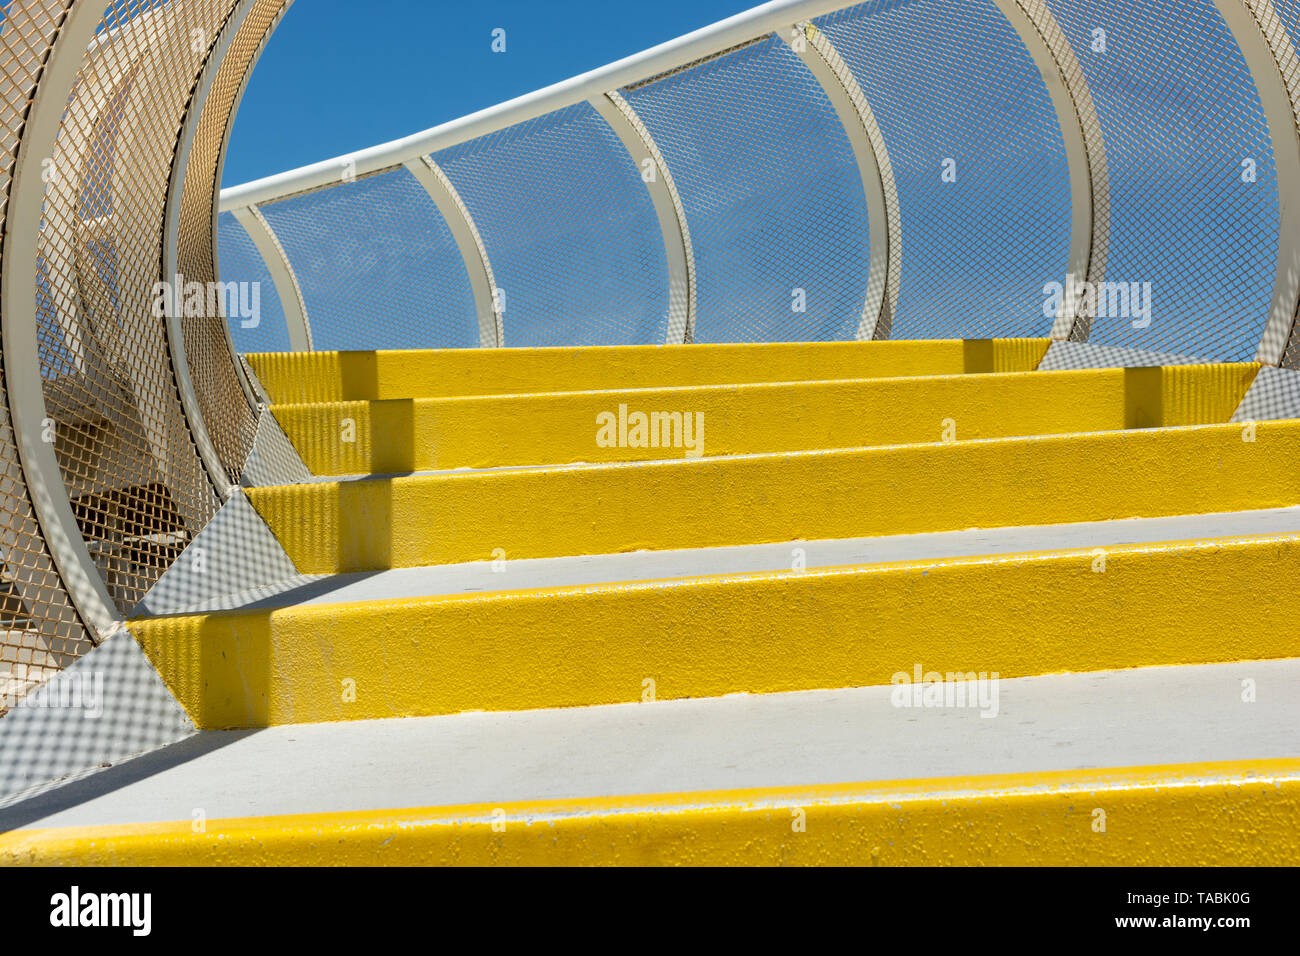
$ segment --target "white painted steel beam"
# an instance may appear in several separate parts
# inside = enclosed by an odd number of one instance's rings
[[[668,271],[669,303],[665,344],[680,344],[693,342],[697,300],[695,264],[688,223],[683,205],[669,166],[651,135],[629,103],[615,90],[589,100],[591,104],[616,134],[633,160],[650,196],[662,232]]]
[[[870,247],[867,290],[856,336],[858,340],[886,339],[897,307],[900,272],[902,235],[897,186],[883,135],[856,77],[825,34],[809,21],[803,21],[782,32],[781,36],[814,76],[826,94],[844,130],[856,160],[867,206]]]
[[[5,373],[14,437],[33,507],[47,546],[72,601],[95,641],[100,642],[121,627],[121,617],[95,564],[75,516],[48,431],[37,333],[37,296],[38,256],[45,195],[42,160],[54,155],[56,139],[72,87],[103,14],[103,6],[84,2],[73,5],[60,29],[31,100],[19,151],[13,166],[4,234],[0,288]]]
[[[310,325],[306,307],[295,272],[281,244],[259,209],[254,206],[234,209],[233,214],[249,236],[268,269],[279,298],[285,318],[291,351],[309,351],[313,349]]]
[[[503,317],[498,307],[497,288],[485,245],[469,211],[452,183],[431,157],[425,156],[404,162],[404,166],[426,191],[450,230],[465,265],[475,305],[481,348],[500,347],[504,345]]]
[[[1085,76],[1070,43],[1045,0],[993,0],[1018,35],[1039,70],[1058,119],[1070,178],[1072,224],[1066,283],[1099,282],[1103,279],[1108,251],[1110,220],[1109,176],[1100,122]],[[1078,309],[1063,307],[1055,320],[1050,337],[1057,340],[1087,339],[1092,317],[1078,313]]]

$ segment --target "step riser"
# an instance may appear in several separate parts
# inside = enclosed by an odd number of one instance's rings
[[[779,382],[1019,371],[1033,371],[1047,350],[1047,339],[1010,339],[1006,340],[957,340],[616,347],[608,348],[488,349],[352,352],[268,353],[248,355],[248,360],[273,401],[278,404],[409,398],[515,394],[641,387],[697,386],[769,381]]]
[[[1300,534],[1036,555],[957,559],[853,569],[751,575],[285,609],[144,620],[130,625],[150,659],[198,726],[211,730],[293,723],[606,704],[661,699],[891,684],[899,672],[996,673],[1002,678],[1144,666],[1300,657],[1300,632],[1292,625],[1286,587],[1260,588],[1260,581],[1285,582],[1300,574]]]
[[[325,476],[398,473],[419,470],[645,460],[930,442],[954,435],[961,440],[1226,422],[1237,407],[1259,368],[1243,364],[891,379],[445,399],[418,399],[275,406],[274,414],[313,473]],[[673,413],[677,418],[668,429],[653,426],[638,436],[636,414]],[[689,443],[683,426],[693,422]]]
[[[1295,821],[1300,813],[1300,761],[1262,761],[920,781],[551,802],[208,821],[204,833],[194,833],[193,822],[21,832],[0,836],[0,865],[241,865],[280,866],[332,864],[369,865],[1116,865],[1141,866],[1290,865],[1300,853]]]
[[[356,572],[451,563],[871,536],[1287,507],[1300,501],[1300,422],[1267,422],[1254,426],[1224,425],[732,458],[416,477],[250,489],[250,499],[302,573]]]

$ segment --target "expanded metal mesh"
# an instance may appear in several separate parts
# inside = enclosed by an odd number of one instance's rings
[[[185,281],[213,282],[216,277],[213,212],[222,160],[237,104],[250,69],[283,11],[285,0],[257,0],[241,22],[215,74],[200,115],[191,118],[195,125],[193,143],[186,167],[178,217],[178,268]],[[225,322],[260,321],[260,302],[266,283],[212,296],[216,309],[194,312],[184,310],[180,318],[186,359],[199,410],[229,480],[237,483],[256,436],[257,418],[240,381]],[[225,316],[230,301],[257,306],[247,315]]]
[[[233,0],[116,0],[107,6],[96,44],[87,53],[60,128],[46,200],[40,252],[41,290],[36,318],[40,342],[40,364],[47,408],[55,423],[60,470],[82,534],[119,612],[127,614],[217,510],[218,500],[198,456],[181,403],[155,289],[160,274],[164,208],[180,126],[207,51],[234,5]]]
[[[698,274],[696,342],[803,340],[853,338],[861,318],[867,289],[870,241],[866,200],[857,164],[841,123],[820,84],[781,38],[767,37],[718,58],[622,91],[661,149],[678,186],[689,224]]]
[[[668,280],[662,233],[639,169],[613,131],[589,104],[583,103],[437,153],[434,158],[457,189],[479,229],[493,269],[503,310],[505,345],[512,346],[662,343],[668,323]]]
[[[298,279],[311,322],[315,349],[368,349],[425,346],[466,347],[479,345],[478,326],[466,269],[450,231],[425,189],[402,167],[260,207],[279,240]]]
[[[0,589],[0,714],[16,699],[88,651],[92,644],[61,582],[37,523],[15,442],[4,370],[4,355],[0,352]],[[31,98],[65,13],[73,1],[16,0],[5,7],[0,25],[0,174],[0,236],[12,226],[5,218],[14,168]]]
[[[887,0],[873,0],[817,21],[852,70],[880,125],[897,186],[902,220],[901,272],[898,305],[891,332],[893,338],[1040,336],[1050,334],[1052,320],[1044,315],[1044,285],[1066,275],[1071,225],[1070,182],[1060,126],[1039,70],[1005,16],[988,0],[930,0],[901,4]]]
[[[1089,342],[1177,352],[1226,360],[1251,360],[1258,346],[1271,300],[1278,247],[1278,188],[1269,131],[1247,63],[1212,0],[1053,0],[1051,5],[1083,68],[1105,135],[1111,199],[1110,239],[1106,281],[1150,285],[1151,315],[1099,315],[1092,324]]]
[[[894,244],[896,310],[880,326],[893,338],[1046,335],[1053,329],[1054,300],[1071,269],[1088,267],[1085,318],[1070,334],[1095,343],[1236,360],[1253,358],[1268,315],[1278,254],[1279,199],[1269,128],[1242,52],[1212,0],[870,0],[818,18],[817,26],[859,84],[887,156],[885,196],[865,192],[851,145],[824,89],[780,36],[760,36],[620,90],[661,152],[684,210],[696,272],[696,342],[851,338],[863,326],[871,258],[870,209],[898,202],[902,240]],[[660,340],[668,287],[657,223],[634,162],[593,111],[581,103],[435,155],[461,193],[481,232],[504,299],[506,344],[612,344]],[[382,273],[321,274],[327,296],[402,298],[406,286],[385,286]],[[467,322],[463,340],[394,318],[385,345],[473,344]],[[361,211],[332,212],[344,190],[336,187],[294,201],[344,233]],[[1282,21],[1282,46],[1293,46],[1300,23],[1299,1],[1249,2],[1256,16]],[[316,277],[295,261],[310,311]],[[1300,366],[1300,335],[1294,335],[1284,364]],[[320,224],[311,226],[316,250],[331,248]],[[1283,69],[1300,74],[1300,60],[1289,54]],[[285,227],[308,229],[306,211]]]

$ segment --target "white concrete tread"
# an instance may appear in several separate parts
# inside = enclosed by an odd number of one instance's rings
[[[208,732],[0,810],[0,830],[190,820],[196,810],[217,818],[711,790],[1253,759],[1300,757],[1300,659],[1055,675],[999,681],[996,717],[982,717],[980,708],[900,708],[892,705],[889,686],[518,712],[288,726],[253,732]],[[1255,703],[1242,700],[1245,679],[1255,681]]]
[[[1091,548],[1106,546],[1300,532],[1300,506],[1279,509],[929,533],[860,538],[548,558],[469,563],[333,575],[301,575],[263,587],[201,601],[185,609],[194,612],[341,603],[478,592],[493,592],[791,569],[794,548],[803,549],[808,569],[958,557]]]

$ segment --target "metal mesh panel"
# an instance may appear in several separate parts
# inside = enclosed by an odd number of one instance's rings
[[[62,585],[35,518],[13,434],[4,370],[4,355],[0,352],[0,587],[0,715],[11,702],[88,651],[92,644]],[[5,216],[13,169],[31,96],[70,0],[59,2],[17,0],[5,7],[0,25],[0,193],[0,230],[10,228]]]
[[[582,103],[438,153],[433,157],[459,191],[481,234],[500,290],[504,293],[504,333],[507,346],[604,345],[663,342],[668,322],[668,277],[661,230],[638,168],[612,130],[589,104]]]
[[[41,370],[47,407],[57,424],[59,466],[81,530],[120,613],[128,613],[217,509],[217,499],[195,449],[170,363],[164,322],[156,315],[154,286],[160,276],[163,211],[179,129],[207,49],[232,9],[233,0],[174,0],[166,5],[146,0],[118,0],[107,6],[97,43],[88,52],[60,128],[54,163],[57,174],[47,190],[40,259],[45,290],[38,307]]]
[[[1089,342],[1181,352],[1227,360],[1250,360],[1255,354],[1269,309],[1278,245],[1278,193],[1269,132],[1252,79],[1239,49],[1211,0],[1053,0],[1051,5],[1082,66],[1099,113],[1106,142],[1111,194],[1110,249],[1105,279],[1114,282],[1152,284],[1150,325],[1142,315],[1099,315],[1093,322]],[[1253,161],[1255,181],[1243,182],[1243,159]]]
[[[698,277],[696,342],[810,340],[853,338],[860,320],[867,288],[870,240],[866,202],[856,162],[837,115],[814,77],[780,38],[768,37],[724,56],[622,91],[662,150],[680,191],[690,227]]]
[[[260,291],[260,315],[255,318],[240,319],[236,317],[229,320],[229,328],[236,350],[242,352],[289,351],[290,347],[283,311],[277,291],[265,263],[248,235],[231,212],[219,214],[217,229],[218,255],[218,271],[224,281],[242,281],[255,283]]]
[[[213,218],[218,176],[236,105],[244,87],[247,74],[282,13],[285,0],[258,0],[247,12],[216,71],[200,116],[190,118],[195,125],[194,138],[185,172],[179,212],[177,261],[179,273],[188,281],[213,282],[216,277]],[[240,383],[223,316],[225,296],[213,296],[219,309],[194,315],[186,313],[180,319],[189,373],[205,426],[230,481],[237,482],[257,433],[257,417]],[[250,302],[260,301],[261,286],[244,297]],[[244,322],[243,316],[233,316],[233,321]]]
[[[1029,336],[1049,334],[1052,320],[1044,316],[1044,283],[1063,280],[1067,270],[1071,220],[1069,176],[1059,124],[1039,71],[1010,24],[989,0],[924,0],[908,3],[874,0],[818,20],[819,25],[852,69],[881,127],[897,184],[902,223],[901,272],[898,305],[890,337],[898,338]]]
[[[450,231],[427,193],[405,168],[397,168],[352,182],[262,206],[261,211],[278,238],[298,278],[311,323],[314,348],[326,350],[428,347],[467,347],[479,344],[477,319],[465,268]]]

